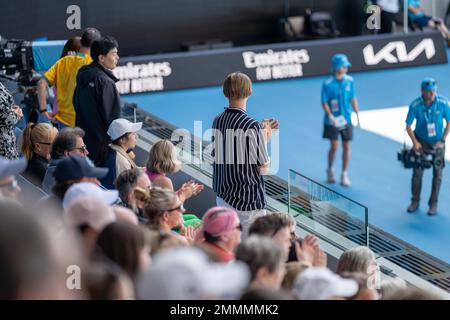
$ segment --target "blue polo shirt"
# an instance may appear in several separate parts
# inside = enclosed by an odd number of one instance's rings
[[[448,100],[442,96],[436,95],[436,98],[430,106],[426,106],[422,97],[415,99],[410,105],[406,120],[406,125],[411,125],[416,119],[416,127],[414,132],[416,136],[422,140],[432,144],[434,144],[443,139],[444,125],[443,119],[450,122],[450,108]],[[427,125],[429,123],[435,123],[436,136],[429,138]]]
[[[323,83],[321,97],[322,95],[322,103],[327,103],[330,108],[332,113],[335,117],[342,115],[344,116],[348,124],[351,124],[351,114],[352,112],[351,101],[355,96],[354,80],[350,75],[346,75],[340,80],[338,80],[333,76],[329,78]],[[324,119],[324,125],[330,125],[329,120],[327,114],[325,114]]]
[[[425,15],[424,14],[423,12],[418,13],[420,14],[415,14],[408,10],[408,16],[409,20],[413,21],[415,18],[419,18]],[[416,7],[416,8],[420,7],[420,0],[408,0],[408,7]]]

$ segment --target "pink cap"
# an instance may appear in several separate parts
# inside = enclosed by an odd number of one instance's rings
[[[213,207],[206,212],[202,219],[203,221],[203,230],[207,232],[213,236],[219,236],[227,233],[232,230],[236,228],[236,224],[239,219],[237,213],[233,210],[229,208],[221,207]]]
[[[107,225],[117,220],[113,210],[103,199],[92,196],[84,196],[78,198],[70,204],[66,210],[64,210],[63,217],[66,224],[70,226],[77,227],[82,225],[86,225],[100,233]]]

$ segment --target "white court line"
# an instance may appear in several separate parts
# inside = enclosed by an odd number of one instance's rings
[[[361,129],[374,133],[403,144],[405,138],[406,136],[406,143],[409,148],[413,145],[405,129],[406,126],[405,121],[408,110],[408,106],[401,106],[403,107],[398,107],[382,109],[378,109],[365,111],[360,111],[359,115],[361,123]],[[446,148],[445,159],[450,162],[450,148]],[[352,120],[353,124],[357,124],[356,115],[354,112],[352,115]],[[415,124],[414,122],[413,127],[414,129]]]

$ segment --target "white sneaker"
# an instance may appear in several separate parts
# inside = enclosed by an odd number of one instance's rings
[[[351,186],[351,182],[347,175],[347,173],[343,172],[341,176],[341,184],[346,187],[350,187]]]
[[[327,182],[330,183],[335,183],[336,181],[334,174],[332,169],[328,168],[327,171]]]

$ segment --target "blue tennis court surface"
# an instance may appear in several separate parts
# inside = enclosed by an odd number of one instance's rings
[[[369,222],[428,253],[450,263],[450,182],[450,173],[447,162],[440,194],[438,215],[433,217],[426,216],[428,198],[431,190],[432,170],[427,170],[424,175],[421,206],[416,214],[407,214],[406,209],[410,201],[410,183],[412,172],[401,167],[395,156],[401,147],[401,143],[371,131],[355,128],[355,139],[352,144],[352,152],[349,169],[349,176],[353,184],[351,188],[344,188],[337,184],[330,187],[369,207]],[[280,163],[277,175],[286,179],[291,168],[321,183],[325,183],[326,156],[330,142],[321,139],[323,115],[320,103],[320,95],[321,85],[325,77],[258,83],[254,84],[252,97],[248,101],[247,110],[250,115],[257,119],[272,117],[280,121]],[[374,72],[350,73],[355,79],[357,95],[359,99],[361,111],[398,107],[407,105],[419,95],[420,80],[431,75],[438,81],[439,93],[450,98],[450,64]],[[138,103],[139,107],[177,126],[194,132],[194,121],[203,121],[203,132],[210,128],[213,118],[227,106],[227,101],[223,96],[221,87],[207,88],[159,93],[126,96],[125,100]],[[340,150],[334,168],[338,179],[341,171]],[[404,119],[400,119],[397,129],[404,129]],[[389,129],[383,120],[377,126],[383,129]]]

